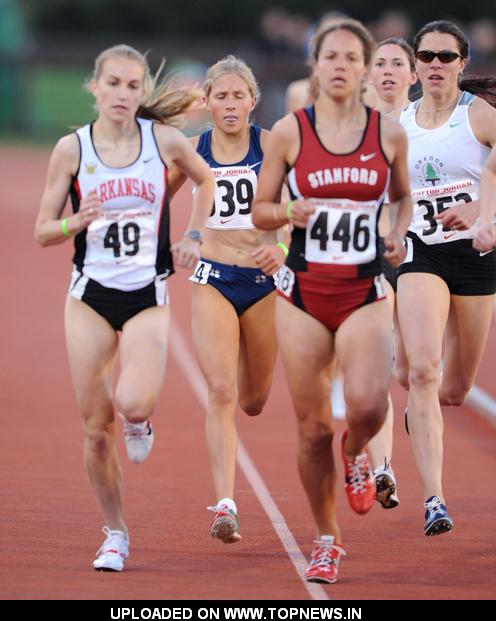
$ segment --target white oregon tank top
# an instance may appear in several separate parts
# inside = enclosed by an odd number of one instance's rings
[[[151,283],[157,274],[168,274],[173,271],[169,239],[169,210],[167,196],[167,169],[161,158],[153,133],[151,121],[137,118],[141,134],[141,150],[136,160],[128,166],[118,168],[106,166],[99,158],[92,142],[92,125],[87,125],[77,130],[81,150],[80,165],[71,188],[71,196],[74,212],[78,211],[80,202],[89,192],[95,189],[102,202],[102,215],[75,237],[75,253],[73,261],[78,272],[106,287],[127,291],[139,289]]]
[[[418,125],[415,119],[420,100],[411,103],[401,112],[400,121],[406,131],[409,143],[408,166],[413,202],[413,217],[409,230],[427,244],[445,243],[462,239],[470,239],[474,237],[475,223],[468,231],[453,231],[441,225],[433,217],[459,202],[468,202],[478,199],[481,170],[491,150],[479,142],[472,131],[469,119],[469,108],[475,99],[474,95],[462,91],[457,106],[448,120],[440,127],[433,129],[424,129]]]

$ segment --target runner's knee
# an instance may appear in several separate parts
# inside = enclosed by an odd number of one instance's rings
[[[440,361],[432,361],[426,358],[419,361],[415,361],[410,364],[409,373],[408,377],[410,386],[420,388],[435,384],[435,385],[439,384],[440,378]]]
[[[376,434],[380,429],[384,423],[388,405],[388,397],[387,388],[383,389],[371,390],[358,394],[346,395],[347,411],[346,416],[349,427],[355,426],[360,427],[363,432],[370,437]]]
[[[94,453],[105,454],[109,451],[113,444],[114,438],[108,427],[104,425],[98,425],[93,422],[86,422],[84,425],[85,442],[87,447]]]
[[[464,404],[468,395],[471,386],[466,386],[458,385],[460,386],[442,387],[440,393],[440,401],[441,405],[456,406],[460,406]]]
[[[333,432],[331,428],[326,424],[321,422],[309,425],[305,425],[305,428],[300,430],[300,448],[311,461],[319,461],[332,450]]]
[[[404,389],[409,390],[409,369],[407,365],[402,365],[395,362],[393,368],[393,376],[395,379]]]
[[[142,394],[138,394],[132,395],[124,391],[119,391],[119,388],[116,392],[116,401],[117,411],[121,413],[129,423],[139,423],[148,419],[154,410],[155,400]]]
[[[217,407],[231,406],[237,402],[238,395],[237,394],[237,387],[230,382],[223,379],[218,379],[211,382],[209,392],[209,403]]]
[[[267,400],[268,394],[264,392],[263,394],[241,395],[239,401],[241,409],[249,416],[257,416],[262,413],[264,407]]]

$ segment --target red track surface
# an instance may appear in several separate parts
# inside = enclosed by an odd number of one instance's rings
[[[131,555],[124,574],[94,573],[90,563],[101,540],[102,518],[83,468],[81,426],[71,387],[63,335],[63,305],[70,272],[71,243],[43,250],[34,243],[32,232],[48,159],[46,151],[0,149],[2,245],[1,278],[2,282],[0,376],[2,483],[0,569],[0,599],[306,599],[310,598],[255,494],[240,471],[236,484],[243,537],[242,543],[230,547],[208,539],[210,515],[204,508],[214,501],[203,431],[204,412],[171,351],[164,389],[155,415],[156,441],[150,459],[138,466],[123,460],[126,514],[132,542]],[[421,490],[401,418],[406,395],[396,387],[392,388],[397,412],[394,464],[399,480],[400,508],[387,512],[376,505],[368,516],[357,516],[347,507],[343,492],[339,494],[339,512],[348,556],[342,561],[340,583],[324,588],[331,599],[487,599],[495,597],[496,571],[496,537],[494,487],[496,459],[496,430],[465,407],[445,411],[445,490],[455,522],[454,533],[436,538],[424,538]],[[295,453],[296,443],[295,424],[284,378],[279,368],[268,405],[258,420],[239,415],[239,432],[245,446],[304,554],[308,557],[315,530],[296,470]],[[174,329],[181,331],[190,344],[189,283],[181,269],[170,281]],[[495,394],[491,362],[496,346],[496,333],[492,335],[478,383]],[[173,238],[183,230],[189,207],[189,195],[186,190],[173,207]]]

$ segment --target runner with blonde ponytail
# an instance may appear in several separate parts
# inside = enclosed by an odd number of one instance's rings
[[[199,257],[199,237],[213,201],[214,181],[209,168],[178,129],[182,116],[198,99],[198,91],[175,91],[151,77],[146,57],[127,45],[119,45],[103,51],[96,60],[94,74],[87,86],[95,99],[98,116],[95,121],[62,138],[52,152],[47,179],[35,228],[35,237],[42,246],[57,245],[74,237],[75,248],[72,277],[66,301],[65,318],[66,341],[76,398],[83,417],[85,465],[104,515],[106,537],[93,563],[95,570],[122,571],[129,551],[129,538],[122,507],[121,470],[115,444],[115,413],[123,419],[127,453],[132,462],[142,462],[153,447],[153,431],[149,421],[158,400],[165,373],[169,320],[169,309],[166,278],[174,272],[173,262],[183,267],[192,268]],[[188,228],[182,239],[171,246],[169,238],[169,194],[168,171],[173,164],[197,185]],[[62,217],[68,195],[72,201],[72,214]],[[120,372],[114,387],[114,363],[119,353]]]

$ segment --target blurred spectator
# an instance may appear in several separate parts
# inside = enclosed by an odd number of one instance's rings
[[[207,65],[199,61],[194,60],[190,58],[176,58],[174,62],[165,66],[165,70],[167,78],[172,80],[175,88],[188,90],[196,86],[202,89],[205,78]],[[206,128],[210,116],[204,107],[191,110],[186,116],[186,125],[184,128],[185,133],[190,136],[198,134]]]
[[[289,41],[291,37],[290,32],[292,28],[292,18],[288,11],[280,7],[271,7],[264,12],[259,21],[259,32],[261,39],[261,46],[264,51],[273,54],[287,53],[290,49]]]
[[[470,25],[469,36],[471,43],[471,56],[469,68],[469,72],[487,74],[492,74],[496,73],[496,24],[493,20],[486,18],[482,18],[475,21]]]
[[[261,40],[261,46],[263,50],[273,54],[286,54],[301,55],[305,51],[311,26],[310,20],[305,16],[301,14],[291,14],[287,11],[279,7],[271,7],[264,12],[259,21],[259,33]]]
[[[309,104],[315,98],[312,94],[312,84],[310,78],[307,77],[302,79],[291,82],[287,88],[286,93],[286,112],[292,112]],[[306,63],[310,68],[312,62],[311,55],[311,42],[313,37],[318,31],[323,30],[341,20],[346,19],[347,15],[338,11],[331,11],[324,14],[316,25],[308,33],[305,49]],[[309,68],[308,74],[311,72]]]
[[[411,18],[405,13],[401,11],[392,9],[384,12],[381,15],[375,23],[371,25],[372,32],[377,42],[378,42],[391,37],[400,37],[410,42],[413,35],[413,24]]]
[[[297,14],[291,17],[290,24],[288,31],[288,46],[292,52],[296,53],[299,55],[306,54],[309,35],[312,31],[312,25],[309,19],[305,15]]]
[[[331,25],[342,19],[345,19],[351,16],[338,10],[332,10],[326,12],[322,14],[318,21],[311,26],[308,30],[305,48],[305,56],[309,63],[311,52],[311,41],[316,31],[320,29]]]

